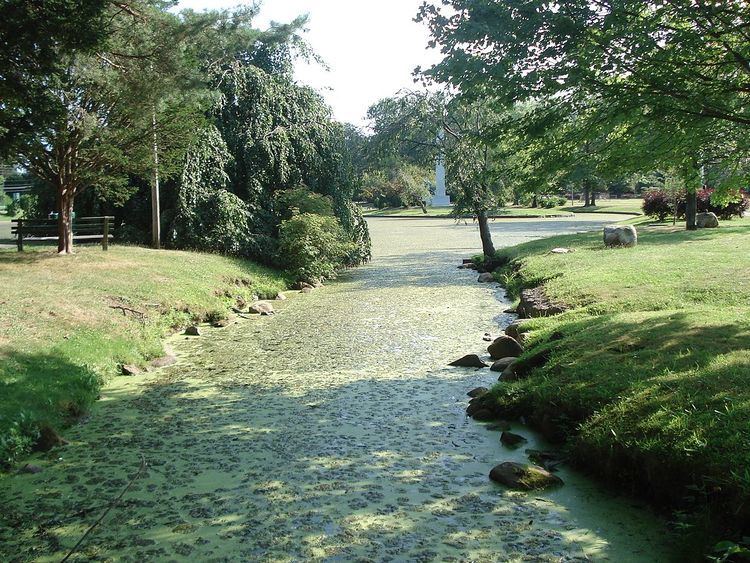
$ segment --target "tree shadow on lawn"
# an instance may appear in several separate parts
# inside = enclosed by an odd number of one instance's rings
[[[564,317],[552,321],[556,340],[551,343],[553,350],[552,360],[543,370],[555,374],[548,383],[552,384],[598,383],[590,390],[602,400],[618,397],[642,381],[663,380],[666,385],[681,384],[676,374],[701,374],[701,370],[717,362],[723,355],[750,350],[750,325],[744,309],[728,309],[718,313],[712,309],[698,309],[690,311],[664,311],[608,314],[566,321]],[[750,396],[750,386],[741,386],[737,389]],[[692,375],[686,375],[689,381],[694,382]],[[750,371],[744,375],[750,379]]]
[[[582,545],[596,555],[612,540],[623,553],[633,550],[632,539],[560,532],[560,521],[569,518],[566,502],[542,501],[508,493],[488,481],[486,475],[500,451],[496,436],[464,418],[465,391],[487,373],[445,370],[430,377],[353,380],[339,384],[325,384],[327,373],[290,371],[281,380],[259,373],[237,374],[178,364],[160,375],[134,378],[108,389],[89,420],[69,432],[70,445],[38,457],[43,473],[10,477],[0,484],[0,551],[8,561],[40,557],[61,557],[137,474],[143,456],[148,469],[135,480],[119,506],[88,539],[79,558],[127,557],[134,560],[161,558],[323,559],[327,557],[416,559],[466,556],[468,552],[495,558],[511,553],[533,558],[552,553],[578,553]],[[581,526],[599,528],[595,515],[580,513]],[[503,458],[523,457],[522,453],[503,452]],[[646,538],[636,546],[648,550]]]
[[[0,407],[0,434],[5,434],[12,423],[21,420],[27,425],[34,426],[38,423],[47,423],[58,428],[67,424],[86,411],[97,395],[100,381],[94,371],[88,367],[76,364],[55,353],[37,354],[27,354],[11,349],[0,347],[0,385],[2,400]]]
[[[713,505],[719,521],[731,514],[729,529],[747,532],[750,510],[746,502],[750,484],[750,477],[744,469],[750,465],[750,325],[745,308],[717,312],[706,310],[609,315],[561,325],[556,329],[568,337],[560,341],[564,348],[554,355],[550,365],[527,381],[541,418],[546,413],[566,416],[571,432],[580,435],[575,444],[582,459],[593,460],[588,464],[595,472],[622,484],[631,484],[635,490],[669,506],[686,506],[695,511]]]

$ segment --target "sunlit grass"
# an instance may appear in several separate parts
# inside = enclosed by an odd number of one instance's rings
[[[85,410],[95,398],[103,378],[116,373],[118,364],[140,364],[163,353],[161,340],[169,331],[190,323],[224,316],[239,297],[245,300],[273,297],[286,286],[286,280],[278,273],[243,260],[215,255],[172,251],[155,251],[138,247],[112,246],[107,253],[94,246],[80,246],[74,256],[61,257],[49,250],[39,249],[28,252],[0,251],[0,354],[0,462],[7,462],[29,448],[26,436],[32,436],[39,424],[46,423],[58,428]]]
[[[543,348],[550,349],[548,362],[520,382],[499,384],[491,391],[502,409],[511,414],[528,416],[558,438],[567,438],[581,464],[621,484],[630,483],[642,491],[674,505],[684,505],[688,497],[695,507],[726,502],[740,520],[749,516],[744,500],[750,492],[750,474],[744,469],[750,465],[750,248],[747,243],[750,232],[750,220],[723,222],[721,228],[687,233],[682,226],[641,227],[638,247],[626,249],[604,249],[600,233],[553,237],[502,250],[499,254],[512,261],[499,276],[515,296],[521,289],[543,285],[549,297],[572,308],[563,315],[529,321],[527,358]],[[575,251],[568,254],[551,254],[553,247],[567,247]]]

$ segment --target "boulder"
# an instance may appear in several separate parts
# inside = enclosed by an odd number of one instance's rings
[[[494,467],[490,473],[490,479],[506,486],[512,489],[518,490],[529,491],[543,489],[554,486],[562,485],[563,481],[558,477],[541,467],[534,465],[529,465],[513,462],[504,462]]]
[[[491,421],[495,419],[495,416],[493,412],[486,408],[481,408],[475,412],[472,416],[473,419],[482,422]]]
[[[517,319],[508,325],[505,329],[505,334],[519,341],[520,334],[524,331],[521,330],[523,324],[529,320],[527,319]]]
[[[300,294],[301,293],[307,294],[312,292],[314,288],[310,287],[304,287],[300,290]]]
[[[523,442],[527,442],[526,438],[518,434],[513,433],[508,431],[503,431],[500,438],[501,443],[506,446],[513,447],[518,445]]]
[[[230,325],[230,320],[228,319],[220,319],[212,323],[213,328],[224,328]]]
[[[490,333],[485,333],[483,336],[483,340],[487,342],[492,342],[494,339]]]
[[[279,301],[282,301],[287,299],[284,293],[278,293],[278,294],[275,299]]]
[[[310,284],[306,282],[299,282],[294,286],[298,289],[302,290],[309,289],[313,289],[313,285]]]
[[[517,362],[514,362],[506,367],[502,372],[497,381],[516,381],[518,378],[516,371]]]
[[[36,474],[40,473],[44,470],[39,466],[31,464],[24,464],[18,471],[19,473]]]
[[[530,449],[524,450],[530,461],[544,468],[549,471],[555,471],[560,464],[564,462],[564,459],[556,452],[538,450]]]
[[[184,334],[188,336],[201,336],[201,332],[199,327],[194,325],[190,326],[185,329]]]
[[[270,303],[262,302],[258,302],[250,306],[248,312],[252,314],[267,315],[273,315],[275,312],[273,307]]]
[[[507,367],[511,365],[519,359],[516,357],[506,357],[498,360],[493,363],[490,369],[497,372],[503,372]]]
[[[47,424],[44,424],[39,427],[39,435],[32,449],[37,452],[45,452],[50,450],[55,447],[67,444],[67,441],[60,437],[56,430]]]
[[[515,310],[520,317],[527,318],[546,317],[562,313],[566,309],[562,305],[551,302],[545,293],[542,286],[536,288],[523,290],[520,297],[520,302],[518,306]]]
[[[467,416],[472,416],[478,411],[486,408],[485,404],[479,399],[482,397],[477,397],[470,399],[468,407],[467,405],[466,412]]]
[[[489,272],[485,272],[480,274],[477,281],[480,283],[490,283],[495,281],[493,274]]]
[[[167,355],[162,357],[154,359],[148,364],[152,367],[157,368],[167,367],[174,364],[177,362],[177,358],[172,355]]]
[[[553,248],[550,252],[550,253],[557,254],[565,254],[574,252],[574,250],[569,248]]]
[[[699,228],[719,228],[719,223],[718,218],[715,213],[711,212],[707,212],[703,213],[698,213],[696,216],[696,226]]]
[[[634,226],[630,225],[620,226],[621,225],[604,226],[604,244],[608,247],[633,247],[637,245],[637,232]]]
[[[458,359],[450,363],[449,366],[461,367],[465,367],[484,368],[488,367],[486,363],[481,360],[478,355],[474,354],[469,354]]]
[[[494,340],[487,350],[488,352],[494,360],[510,357],[519,357],[523,352],[523,347],[513,338],[506,335],[502,335]]]
[[[141,374],[142,370],[138,367],[134,365],[122,365],[120,369],[122,375],[129,376],[133,376]]]
[[[494,422],[486,427],[487,430],[496,431],[500,431],[504,432],[510,430],[511,426],[509,422],[502,420]]]
[[[489,390],[488,388],[484,387],[478,387],[474,389],[473,389],[467,393],[467,397],[468,396],[472,398],[477,398],[482,396],[486,394]]]

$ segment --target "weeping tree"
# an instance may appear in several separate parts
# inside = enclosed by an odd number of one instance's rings
[[[225,143],[215,126],[209,126],[200,131],[186,155],[179,190],[176,214],[170,234],[170,242],[188,248],[234,254],[240,253],[242,244],[249,239],[248,218],[248,207],[241,199],[227,190],[229,179],[227,172],[232,160]]]
[[[343,126],[333,120],[330,109],[316,91],[293,82],[290,66],[283,64],[284,56],[270,57],[264,49],[261,67],[243,59],[233,59],[219,69],[214,85],[220,94],[213,115],[214,122],[232,158],[228,166],[229,190],[247,204],[251,235],[248,251],[251,256],[265,261],[276,252],[275,243],[278,239],[281,216],[274,197],[276,193],[303,186],[311,191],[331,198],[338,219],[359,250],[351,259],[360,262],[369,258],[369,238],[364,220],[352,201],[355,185],[352,167],[347,159]],[[264,68],[270,59],[276,65],[274,73]]]
[[[171,233],[171,242],[176,246],[219,251],[248,256],[271,265],[287,267],[283,260],[289,252],[280,250],[279,243],[285,222],[316,221],[313,216],[321,214],[338,225],[348,242],[337,248],[347,249],[341,263],[354,264],[369,259],[370,243],[365,221],[351,199],[355,187],[353,163],[346,149],[344,127],[332,120],[331,111],[315,91],[294,82],[292,75],[293,33],[285,42],[279,34],[278,41],[252,42],[250,48],[243,42],[228,42],[222,55],[204,66],[214,103],[207,116],[212,125],[201,133],[187,154],[179,188],[177,213]],[[328,202],[332,215],[303,211],[298,218],[290,215],[290,206],[306,208],[321,198]],[[284,238],[287,250],[290,238],[288,227]]]

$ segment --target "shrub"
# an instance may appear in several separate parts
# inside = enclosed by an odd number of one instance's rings
[[[331,198],[327,196],[313,192],[304,186],[290,190],[283,191],[275,193],[275,202],[278,213],[282,220],[290,219],[296,213],[310,213],[319,215],[330,216],[334,216],[333,204]]]
[[[728,220],[734,217],[742,217],[750,205],[750,199],[745,191],[738,191],[720,199],[713,189],[705,188],[697,192],[697,206],[699,212],[712,212],[722,219]]]
[[[5,208],[7,213],[7,207],[11,204],[12,200],[4,191],[0,190],[0,207]],[[2,181],[0,181],[0,187],[2,187]]]
[[[703,188],[697,192],[697,209],[698,213],[713,212],[721,219],[728,220],[734,217],[742,217],[750,206],[750,199],[745,191],[738,191],[720,196],[712,188]],[[656,217],[662,222],[675,212],[675,195],[662,189],[653,189],[644,194],[643,210],[646,215]],[[677,192],[676,218],[684,218],[686,209],[686,194],[682,192]]]
[[[538,197],[537,202],[539,207],[546,208],[553,208],[559,206],[565,205],[567,201],[565,197],[556,195],[542,195]]]
[[[38,197],[30,194],[25,194],[20,196],[20,198],[12,200],[6,207],[6,214],[10,216],[14,217],[19,215],[26,218],[39,216],[38,203]]]
[[[295,215],[281,224],[279,231],[279,264],[286,269],[299,281],[313,282],[335,277],[338,269],[344,264],[347,257],[354,249],[355,244],[350,241],[336,218],[308,213]]]
[[[656,217],[661,222],[665,221],[667,217],[673,214],[674,210],[674,195],[662,189],[654,189],[645,192],[643,200],[642,209],[645,215],[652,217]]]

